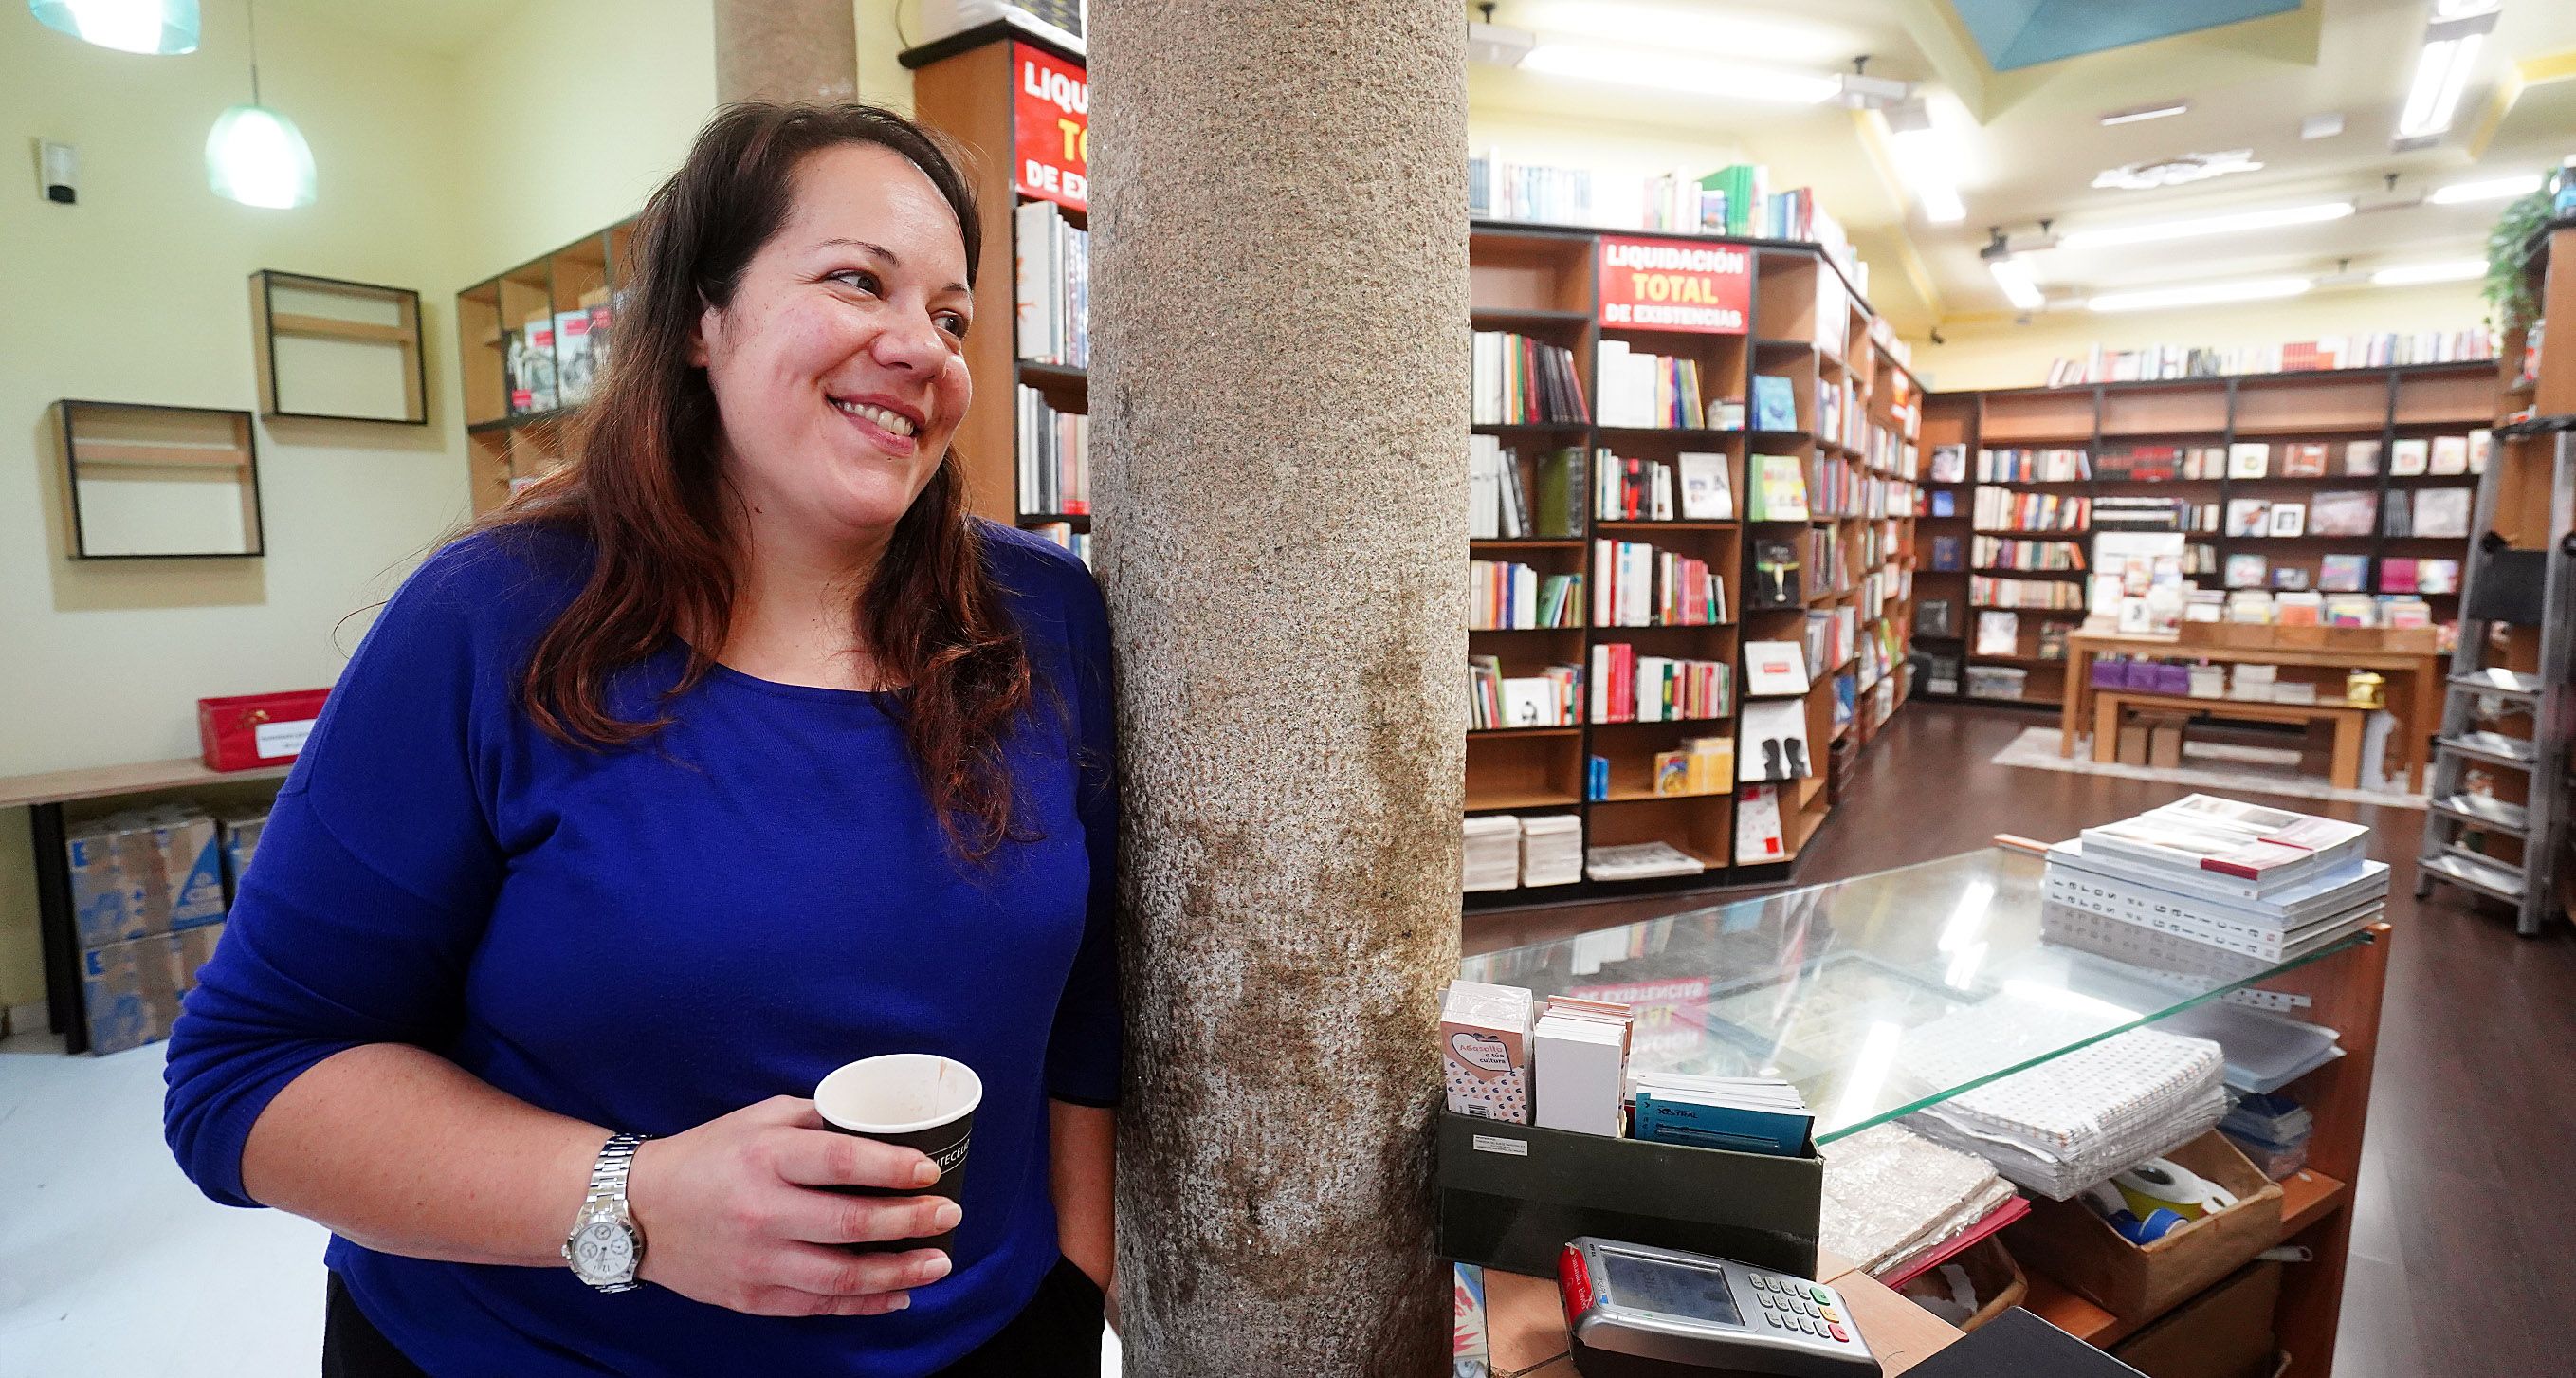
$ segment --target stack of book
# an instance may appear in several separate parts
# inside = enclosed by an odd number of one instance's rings
[[[1718,625],[1729,621],[1724,576],[1707,562],[1669,552],[1641,542],[1595,541],[1594,626],[1632,626]]]
[[[1582,576],[1573,574],[1544,574],[1532,566],[1515,562],[1470,560],[1470,628],[1474,630],[1503,630],[1581,626]]]
[[[1467,891],[1489,891],[1516,888],[1520,872],[1521,820],[1512,814],[1468,816],[1463,821],[1464,840],[1462,888]]]
[[[1632,1113],[1632,1137],[1648,1141],[1780,1156],[1804,1156],[1815,1118],[1799,1091],[1788,1082],[1770,1077],[1720,1077],[1639,1071],[1628,1076]]]
[[[2058,448],[2054,449],[1980,449],[1977,460],[1977,478],[1979,482],[2072,482],[2089,480],[2092,475],[2088,453],[2083,449]]]
[[[1505,678],[1502,672],[1499,656],[1470,655],[1471,730],[1571,725],[1575,720],[1575,705],[1580,701],[1582,677],[1578,666],[1552,665],[1542,675]]]
[[[2389,869],[2363,855],[2370,830],[2364,825],[2196,794],[2121,822],[2084,830],[2079,838],[2051,847],[2043,880],[2043,923],[2050,936],[2111,955],[2171,958],[2177,944],[2193,944],[2270,964],[2296,960],[2383,918]]]
[[[1638,655],[1634,644],[1605,642],[1591,647],[1591,716],[1594,723],[1688,721],[1722,718],[1731,712],[1732,668],[1727,662]]]
[[[1054,202],[1040,200],[1021,205],[1016,212],[1015,312],[1017,328],[1017,358],[1077,368],[1088,368],[1088,231],[1070,225]]]
[[[1572,814],[1531,815],[1521,819],[1521,881],[1524,887],[1541,887],[1576,883],[1582,879],[1584,855],[1582,819]]]
[[[1664,842],[1590,847],[1587,853],[1587,875],[1597,881],[1620,881],[1702,873],[1706,866],[1701,860]]]
[[[1017,437],[1019,502],[1024,515],[1080,515],[1089,513],[1088,416],[1054,411],[1039,390],[1021,385],[1017,390]]]
[[[1595,386],[1599,401],[1599,425],[1614,427],[1670,429],[1696,429],[1708,425],[1703,406],[1699,364],[1696,360],[1658,355],[1633,349],[1617,340],[1602,340],[1596,354]]]
[[[2274,1181],[2287,1180],[2305,1165],[2313,1123],[2312,1114],[2291,1097],[2279,1092],[2239,1097],[2218,1127],[2255,1165]]]

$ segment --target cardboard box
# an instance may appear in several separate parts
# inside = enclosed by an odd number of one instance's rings
[[[227,815],[217,819],[224,873],[224,889],[227,905],[237,896],[241,878],[251,861],[268,818],[268,813],[263,811],[256,814]]]
[[[219,923],[108,944],[83,951],[83,990],[92,1054],[113,1053],[166,1038],[178,1014],[182,998],[196,983],[197,972],[213,954],[224,925]]]
[[[1584,1234],[1714,1255],[1802,1278],[1814,1278],[1821,1213],[1823,1162],[1810,1139],[1800,1157],[1755,1154],[1567,1132],[1445,1113],[1437,1127],[1437,1248],[1442,1257],[1517,1273],[1552,1278],[1565,1241]]]
[[[67,836],[75,924],[83,949],[221,922],[225,913],[224,889],[213,820],[201,811],[186,806],[164,806],[126,812],[74,826]]]
[[[2148,759],[2148,731],[2145,727],[2136,725],[2124,725],[2119,730],[2117,749],[2117,762],[2124,765],[2145,766]]]
[[[2127,1242],[2080,1201],[2059,1202],[2039,1197],[2028,1216],[2005,1229],[2005,1239],[2018,1260],[2122,1317],[2158,1315],[2230,1273],[2279,1241],[2283,1227],[2281,1190],[2214,1129],[2163,1156],[2232,1192],[2238,1205],[2205,1218],[2144,1247]]]
[[[2175,769],[2180,767],[2183,736],[2182,728],[2178,723],[2166,722],[2151,726],[2148,747],[2148,765],[2158,769]]]
[[[2113,1347],[2110,1353],[2151,1378],[2267,1378],[2274,1370],[2278,1344],[2272,1327],[2278,1302],[2282,1264],[2266,1262],[2248,1267]]]

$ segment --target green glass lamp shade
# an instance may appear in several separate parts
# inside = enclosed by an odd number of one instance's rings
[[[233,106],[218,117],[208,137],[205,150],[210,184],[215,193],[250,207],[289,209],[313,204],[316,193],[316,169],[310,147],[296,126],[283,115],[253,103]]]
[[[29,0],[30,11],[44,25],[97,45],[124,52],[151,55],[191,54],[198,48],[200,31],[199,0]]]

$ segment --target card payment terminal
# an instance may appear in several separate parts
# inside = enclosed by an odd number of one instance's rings
[[[1568,1243],[1559,1259],[1559,1279],[1575,1367],[1584,1378],[1878,1378],[1881,1372],[1837,1294],[1815,1282],[1702,1255],[1583,1237]]]

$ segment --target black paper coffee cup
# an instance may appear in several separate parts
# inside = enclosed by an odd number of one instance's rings
[[[878,1056],[846,1064],[825,1077],[813,1093],[817,1111],[832,1130],[917,1150],[933,1161],[941,1172],[938,1181],[928,1188],[835,1187],[831,1190],[870,1196],[937,1196],[960,1201],[975,1113],[981,1098],[980,1078],[962,1062],[934,1054],[905,1053]],[[954,1229],[935,1236],[851,1245],[864,1252],[903,1251],[925,1247],[952,1250]]]

